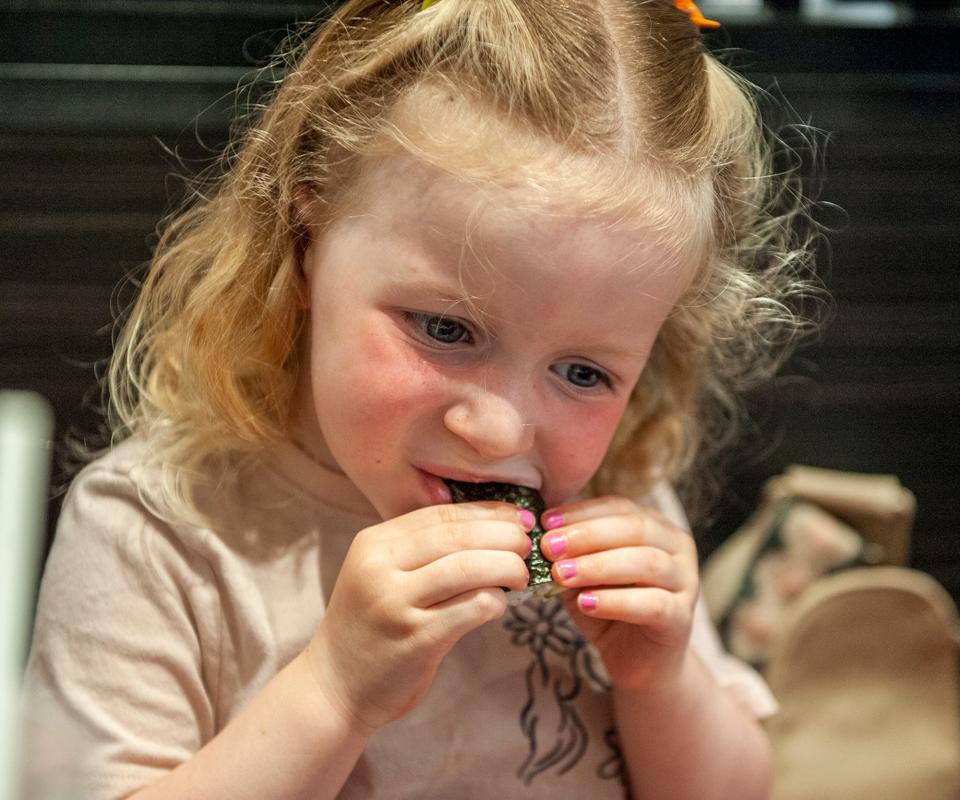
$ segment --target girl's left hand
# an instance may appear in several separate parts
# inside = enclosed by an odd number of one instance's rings
[[[642,507],[622,497],[602,497],[548,509],[541,518],[547,531],[541,541],[541,550],[553,563],[553,581],[572,590],[561,595],[578,628],[599,652],[614,685],[621,688],[644,689],[662,687],[679,678],[687,650],[699,588],[697,551],[692,537],[651,508]]]

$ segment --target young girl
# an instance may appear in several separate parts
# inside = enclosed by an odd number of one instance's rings
[[[705,52],[694,17],[667,0],[350,0],[306,41],[293,66],[232,156],[225,177],[167,229],[120,340],[110,374],[117,445],[78,476],[67,498],[43,583],[26,686],[34,706],[73,720],[84,742],[83,788],[91,798],[670,798],[762,798],[770,791],[770,754],[760,723],[776,706],[757,674],[722,653],[698,599],[697,554],[670,483],[696,487],[692,456],[726,436],[734,391],[771,372],[797,322],[785,302],[801,288],[789,227],[765,209],[775,195],[754,107],[744,87]],[[448,481],[508,482],[538,489],[548,505],[542,549],[564,594],[508,606],[505,590],[525,588],[533,515],[505,502],[452,504]]]

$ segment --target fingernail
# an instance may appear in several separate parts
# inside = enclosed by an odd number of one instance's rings
[[[596,609],[598,601],[597,596],[591,592],[584,592],[580,594],[578,599],[580,608],[585,611],[591,611]]]
[[[536,518],[534,514],[527,509],[521,508],[519,510],[519,516],[523,527],[528,531],[532,530],[536,523]]]
[[[564,522],[562,514],[555,512],[549,512],[543,516],[543,524],[545,529],[548,530],[554,529],[562,526]]]
[[[529,538],[527,540],[527,545],[526,552],[524,558],[528,558],[532,552],[533,548],[533,540]]]
[[[571,560],[557,562],[557,567],[560,577],[565,580],[568,580],[576,576],[577,572],[577,568],[575,562]]]
[[[566,553],[568,548],[566,537],[564,535],[555,533],[544,536],[549,552],[555,557],[559,557]]]

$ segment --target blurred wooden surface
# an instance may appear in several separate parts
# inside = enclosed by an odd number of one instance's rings
[[[913,560],[960,598],[960,438],[960,54],[957,25],[935,24],[879,30],[802,26],[790,20],[768,25],[731,24],[709,39],[715,49],[737,48],[730,59],[766,89],[777,87],[801,118],[830,133],[820,198],[843,208],[843,215],[826,210],[822,221],[840,228],[830,236],[826,281],[837,303],[836,318],[818,344],[803,351],[790,366],[789,376],[755,401],[764,450],[747,450],[730,467],[730,485],[713,526],[701,532],[704,555],[733,530],[755,504],[761,483],[791,463],[897,475],[919,500]],[[0,387],[39,390],[54,403],[60,435],[90,429],[96,422],[95,364],[109,353],[112,305],[130,300],[129,290],[114,297],[120,278],[148,258],[156,224],[184,186],[178,176],[207,164],[225,140],[234,108],[231,92],[281,39],[288,24],[325,10],[325,3],[179,0],[43,0],[32,2],[0,1],[0,299]],[[51,527],[59,507],[51,503]]]

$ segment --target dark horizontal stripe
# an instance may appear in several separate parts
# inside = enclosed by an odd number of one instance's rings
[[[188,17],[249,17],[258,18],[294,14],[311,15],[331,6],[335,1],[305,3],[300,0],[134,0],[34,0],[0,0],[0,12],[12,12],[20,14],[39,13],[81,13],[86,16],[117,15],[141,17],[161,16]]]
[[[290,26],[323,13],[328,3],[299,4],[207,2],[187,3],[125,2],[107,3],[95,1],[89,4],[41,3],[39,8],[0,6],[0,51],[7,62],[105,63],[233,66],[260,63],[269,56],[287,34]]]
[[[0,124],[0,131],[27,132],[31,131],[100,133],[132,131],[161,132],[178,132],[189,126],[205,131],[227,129],[235,114],[234,86],[219,82],[185,81],[176,84],[175,92],[166,81],[145,79],[134,82],[122,80],[78,81],[25,78],[0,80],[0,106],[6,110]]]
[[[234,2],[203,0],[177,2],[100,0],[81,3],[19,0],[0,2],[0,50],[8,61],[35,61],[131,63],[207,63],[223,65],[242,63],[244,42],[255,58],[269,52],[287,27],[299,21],[326,17],[335,2]],[[708,46],[719,52],[734,50],[728,60],[753,72],[842,72],[855,73],[927,71],[937,73],[960,71],[955,45],[956,26],[932,21],[886,28],[807,24],[788,15],[770,16],[757,22],[730,17],[722,29],[705,35]]]
[[[749,73],[760,75],[784,75],[788,73],[862,74],[866,75],[927,72],[938,73],[960,73],[960,57],[956,46],[957,23],[947,19],[922,23],[870,28],[856,26],[807,24],[788,15],[779,15],[762,24],[730,24],[706,36],[714,51],[732,50],[727,58],[731,64]]]

